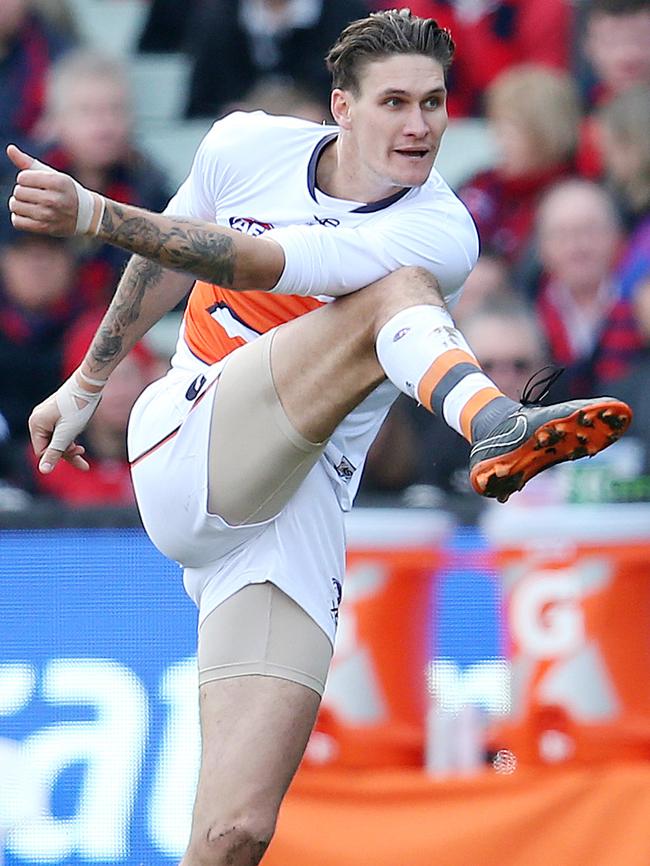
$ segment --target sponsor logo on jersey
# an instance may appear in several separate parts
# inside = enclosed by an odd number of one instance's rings
[[[335,218],[320,218],[316,215],[314,215],[314,220],[319,224],[328,227],[336,227],[340,225],[340,220]]]
[[[244,234],[252,236],[258,236],[262,234],[273,227],[273,224],[264,222],[248,217],[239,217],[235,216],[229,218],[229,223],[230,227]]]

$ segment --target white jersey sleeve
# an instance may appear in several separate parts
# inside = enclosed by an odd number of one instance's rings
[[[295,226],[273,229],[266,234],[281,245],[285,254],[285,265],[282,275],[272,292],[282,294],[339,296],[353,292],[404,266],[417,266],[425,268],[435,276],[445,297],[452,297],[462,286],[478,258],[478,237],[474,223],[461,203],[458,208],[437,212],[431,209],[416,210],[353,228],[343,227],[333,228],[319,225]]]
[[[189,175],[172,198],[165,209],[164,214],[186,217],[214,222],[220,196],[232,173],[231,163],[232,153],[242,135],[242,130],[247,131],[246,123],[250,124],[249,116],[242,112],[235,112],[214,123],[200,143],[195,154]]]

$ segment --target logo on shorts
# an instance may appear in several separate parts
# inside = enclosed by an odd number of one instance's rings
[[[332,583],[334,591],[334,597],[330,610],[335,626],[338,624],[339,610],[342,597],[342,583],[335,578],[332,578]]]
[[[396,342],[403,338],[411,329],[410,327],[406,327],[401,329],[393,336],[393,342]]]
[[[194,380],[188,388],[186,392],[185,397],[188,401],[192,401],[196,399],[207,381],[205,376],[201,374]]]
[[[337,473],[346,483],[350,481],[354,474],[356,468],[344,455],[338,464],[334,468]]]

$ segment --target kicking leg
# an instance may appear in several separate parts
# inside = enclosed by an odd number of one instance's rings
[[[617,440],[629,426],[632,412],[626,404],[611,397],[578,400],[551,406],[514,402],[502,394],[483,372],[471,350],[444,307],[434,279],[424,270],[407,268],[280,328],[273,348],[273,376],[282,405],[297,430],[315,439],[328,437],[340,421],[386,375],[402,390],[436,413],[471,443],[470,479],[477,493],[503,501],[546,467],[565,461],[593,455]]]
[[[420,268],[404,268],[373,284],[282,325],[256,349],[254,343],[237,351],[222,375],[213,415],[209,480],[210,508],[235,524],[254,522],[276,515],[317,460],[325,444],[340,422],[386,377],[429,410],[441,414],[447,423],[473,445],[469,477],[477,493],[504,500],[540,471],[555,463],[597,453],[624,433],[632,417],[628,406],[609,397],[544,407],[525,407],[502,394],[485,374],[446,309],[433,276]],[[236,436],[226,418],[246,418],[246,405],[253,413],[266,405],[274,414],[269,423],[247,424],[248,434],[258,441],[251,447],[242,428]],[[253,485],[223,483],[256,453],[255,472],[246,473]],[[240,378],[248,382],[244,389],[236,371],[265,346],[269,349],[266,361]],[[266,382],[263,392],[251,391],[252,385]]]

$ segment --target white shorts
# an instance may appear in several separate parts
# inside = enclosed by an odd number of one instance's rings
[[[203,383],[196,375],[175,370],[146,389],[134,406],[129,424],[129,455],[131,460],[147,452],[132,468],[133,483],[143,524],[154,545],[165,555],[183,565],[185,589],[199,608],[199,624],[221,603],[248,584],[269,581],[277,585],[315,620],[333,644],[345,564],[345,539],[343,513],[321,457],[277,517],[260,522],[234,527],[207,508],[209,437],[213,403],[218,393],[218,380],[225,362],[219,362],[206,370]],[[192,402],[185,397],[195,379],[201,396]]]

